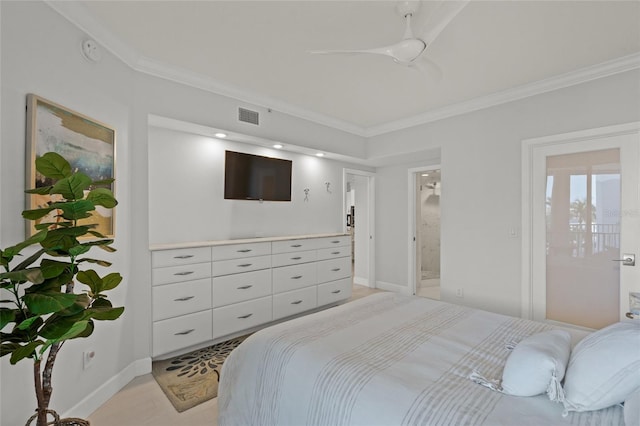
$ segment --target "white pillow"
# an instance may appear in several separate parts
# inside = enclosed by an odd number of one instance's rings
[[[624,417],[625,425],[629,426],[640,425],[640,387],[638,387],[635,392],[634,392],[626,398],[624,405]]]
[[[504,393],[517,396],[532,396],[542,394],[553,388],[559,388],[559,384],[565,373],[565,367],[570,355],[570,343],[571,337],[568,332],[561,330],[550,330],[527,337],[517,344],[507,359],[503,372],[501,386]]]
[[[579,342],[572,351],[564,382],[565,410],[570,411],[589,411],[604,408],[621,403],[640,385],[640,321],[617,323],[592,333]]]

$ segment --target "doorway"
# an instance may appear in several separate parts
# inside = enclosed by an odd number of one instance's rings
[[[345,232],[351,234],[352,244],[352,262],[354,284],[372,288],[376,288],[375,279],[374,259],[375,254],[374,245],[374,192],[375,178],[373,173],[356,170],[344,169],[344,197],[343,220]]]
[[[640,203],[639,199],[640,177],[640,125],[636,124],[598,129],[526,141],[523,150],[523,251],[523,315],[531,319],[561,323],[588,329],[598,329],[626,318],[631,294],[640,291],[640,273],[637,266],[619,260],[640,253]]]
[[[441,171],[439,166],[431,166],[423,169],[411,169],[409,177],[410,183],[410,210],[413,214],[410,219],[410,239],[411,239],[409,276],[411,277],[410,289],[414,295],[440,300],[440,294],[441,272],[440,274],[441,209],[440,200],[442,192],[442,186]]]

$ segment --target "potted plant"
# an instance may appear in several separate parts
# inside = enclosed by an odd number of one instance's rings
[[[124,307],[113,307],[105,294],[121,283],[122,275],[113,272],[101,277],[95,270],[82,268],[88,265],[111,266],[110,262],[85,256],[92,248],[97,247],[110,252],[116,251],[110,246],[114,241],[95,231],[96,225],[80,223],[80,219],[90,219],[97,205],[111,210],[118,204],[110,189],[106,188],[113,180],[94,181],[83,173],[73,172],[69,163],[61,155],[50,152],[36,159],[36,170],[46,178],[49,185],[25,191],[32,194],[52,195],[51,199],[45,207],[23,211],[22,216],[31,221],[53,216],[54,221],[35,225],[36,233],[20,243],[0,251],[0,287],[11,296],[1,299],[0,316],[0,356],[9,355],[11,365],[26,359],[32,360],[35,391],[38,405],[36,412],[26,423],[30,424],[34,418],[37,426],[47,426],[47,413],[54,416],[54,424],[89,424],[81,419],[60,419],[54,411],[48,409],[52,392],[52,372],[58,353],[68,339],[87,337],[93,333],[95,320],[116,320],[124,311]],[[30,246],[29,254],[16,266],[11,265]]]

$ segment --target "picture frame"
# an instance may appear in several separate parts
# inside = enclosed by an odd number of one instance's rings
[[[27,129],[26,182],[29,189],[48,185],[45,177],[38,173],[35,166],[35,160],[47,152],[55,152],[61,155],[70,163],[72,170],[77,170],[87,175],[94,181],[115,178],[115,155],[116,133],[114,128],[106,124],[36,95],[27,94]],[[115,209],[106,209],[97,205],[90,218],[80,220],[79,224],[97,224],[95,230],[108,238],[115,238]],[[26,194],[26,210],[46,207],[53,198],[49,195]],[[53,222],[57,214],[56,209],[42,219],[27,222],[27,238],[36,232],[35,225],[42,222]],[[115,194],[115,184],[105,185]]]

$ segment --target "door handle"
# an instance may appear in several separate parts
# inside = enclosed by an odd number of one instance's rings
[[[635,254],[632,254],[626,253],[624,254],[623,254],[621,259],[612,259],[612,261],[617,261],[621,262],[625,266],[635,266]]]

